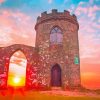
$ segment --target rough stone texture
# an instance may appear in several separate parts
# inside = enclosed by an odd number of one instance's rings
[[[79,87],[81,83],[80,80],[80,64],[75,64],[74,62],[74,58],[77,56],[79,59],[79,52],[78,35],[78,31],[79,27],[76,16],[74,15],[70,15],[70,13],[69,12],[65,10],[64,12],[57,12],[57,10],[53,9],[52,12],[53,13],[47,14],[47,12],[42,13],[41,15],[42,16],[37,18],[37,22],[35,27],[36,31],[36,47],[32,47],[24,45],[18,44],[13,45],[11,46],[0,48],[0,74],[1,72],[0,79],[0,86],[6,86],[7,84],[7,77],[9,65],[9,60],[12,54],[18,50],[20,50],[24,53],[26,57],[28,62],[27,67],[26,74],[27,72],[26,81],[26,86],[28,86],[33,87],[34,83],[34,82],[38,84],[42,84],[42,85],[50,87],[51,85],[51,71],[52,67],[56,64],[59,64],[61,68],[61,71],[62,87],[66,88],[68,87],[72,88],[75,87]],[[63,33],[63,43],[61,44],[57,44],[51,45],[50,42],[50,33],[51,29],[55,26],[59,26],[61,29]]]
[[[51,70],[53,66],[53,65],[58,64],[60,65],[62,72],[62,87],[76,87],[80,86],[80,64],[75,64],[74,62],[74,58],[77,56],[79,59],[79,52],[78,37],[78,33],[79,25],[77,21],[77,19],[75,15],[69,15],[71,14],[67,11],[61,12],[57,12],[57,10],[53,9],[52,12],[53,13],[47,14],[47,12],[42,13],[41,15],[42,16],[37,18],[37,22],[35,27],[37,35],[36,40],[36,46],[39,50],[40,60],[42,62],[41,67],[41,74],[43,79],[42,79],[47,86],[50,86],[51,78]],[[60,27],[63,33],[63,43],[61,44],[57,44],[51,45],[50,42],[50,32],[53,27],[54,27],[56,26]]]
[[[34,85],[34,81],[37,81],[37,72],[38,68],[37,67],[38,63],[37,65],[38,61],[38,52],[37,52],[38,50],[36,48],[24,45],[18,44],[14,44],[16,45],[12,45],[7,47],[0,48],[0,88],[5,88],[7,85],[8,72],[9,68],[10,57],[17,51],[20,50],[25,54],[27,60],[27,64],[26,68],[27,66],[26,75],[26,86],[30,87],[30,85],[31,87],[33,83]]]

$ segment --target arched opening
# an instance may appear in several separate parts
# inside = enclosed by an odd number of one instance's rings
[[[61,81],[61,69],[59,65],[57,64],[56,64],[52,67],[51,72],[51,86],[57,86],[57,87],[61,86],[62,82]]]
[[[61,29],[57,26],[53,27],[50,33],[50,43],[53,44],[62,44],[63,38],[63,34]]]
[[[26,72],[27,60],[23,52],[19,50],[17,51],[11,56],[9,64],[8,77],[7,84],[8,88],[10,86],[19,86],[17,87],[21,86],[25,86],[26,78]]]

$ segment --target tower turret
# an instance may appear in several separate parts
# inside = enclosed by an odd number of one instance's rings
[[[79,52],[78,33],[79,25],[77,19],[77,17],[73,14],[72,16],[69,11],[64,10],[64,12],[59,12],[55,9],[53,9],[51,13],[47,13],[46,11],[42,13],[41,14],[41,18],[40,15],[37,19],[37,22],[35,26],[36,34],[36,47],[39,48],[39,52],[41,64],[41,74],[43,77],[44,83],[48,84],[46,85],[57,86],[65,86],[76,87],[80,85],[80,69],[79,56]]]

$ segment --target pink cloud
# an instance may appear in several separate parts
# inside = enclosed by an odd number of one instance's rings
[[[96,5],[92,6],[90,5],[93,4],[94,0],[90,0],[89,3],[84,2],[80,2],[78,6],[75,11],[75,14],[79,16],[79,15],[83,14],[87,14],[87,16],[91,18],[93,21],[96,17],[96,12],[99,11],[100,11],[100,7]],[[85,7],[82,6],[85,5]]]
[[[0,0],[0,4],[6,1],[4,0]]]
[[[88,5],[89,6],[84,7],[81,5],[85,4],[85,2],[81,2],[83,3],[80,3],[75,12],[77,16],[80,15],[79,19],[78,17],[79,25],[79,38],[80,48],[80,52],[81,60],[84,59],[91,59],[90,61],[88,60],[88,62],[92,63],[96,63],[99,62],[100,57],[97,55],[100,55],[100,38],[98,38],[99,36],[98,32],[100,28],[100,25],[95,21],[94,20],[96,17],[96,12],[100,10],[100,7],[99,7],[95,5],[92,7]],[[92,1],[90,0],[90,2],[94,2]],[[94,49],[97,48],[99,49]]]
[[[90,23],[86,24],[88,23],[81,23],[80,21],[79,39],[80,46],[80,50],[81,58],[88,57],[92,57],[96,56],[96,52],[98,57],[98,54],[100,54],[99,50],[100,50],[100,44],[98,43],[100,40],[100,38],[97,37],[100,35],[97,36],[96,32],[99,28],[97,24],[96,23],[92,26],[93,21],[90,25]],[[81,18],[80,20],[82,21]],[[97,48],[99,49],[95,49],[96,48]]]
[[[100,59],[99,61],[100,57],[100,55],[99,57],[100,53],[100,43],[97,42],[100,41],[100,38],[99,40],[96,36],[95,38],[95,34],[93,33],[88,34],[90,33],[85,34],[87,33],[79,33],[79,37],[80,49],[80,54],[81,60],[84,59],[90,59],[88,60],[84,60],[87,62],[91,63],[95,63],[99,62],[100,64]]]
[[[1,42],[0,46],[6,46],[11,44],[15,44],[17,43],[29,45],[34,46],[35,42],[35,31],[34,29],[35,23],[32,18],[31,16],[26,15],[26,14],[19,11],[13,12],[9,10],[0,10],[0,33],[2,33],[0,37],[0,42]]]
[[[75,11],[75,14],[78,15],[80,15],[82,13],[87,14],[87,8],[84,7],[84,8],[80,6],[79,5]]]
[[[76,7],[75,13],[78,17],[79,27],[79,39],[80,55],[80,61],[81,75],[82,85],[88,88],[95,89],[93,88],[97,89],[95,88],[100,88],[100,74],[99,76],[100,70],[100,34],[98,34],[100,29],[100,27],[99,22],[98,24],[96,20],[95,22],[97,12],[100,11],[100,7],[99,7],[96,5],[90,6],[93,4],[94,0],[90,0],[88,4],[85,2],[81,2],[77,8]],[[86,6],[83,6],[84,5]]]
[[[99,7],[95,5],[93,7],[89,7],[88,10],[88,17],[92,17],[90,18],[95,19],[96,13],[98,11],[100,11],[100,7]]]

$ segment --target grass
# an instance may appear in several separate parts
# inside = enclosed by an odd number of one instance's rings
[[[0,92],[0,100],[100,100],[100,98],[92,97],[75,97],[65,96],[59,95],[55,95],[51,94],[53,95],[48,94],[44,94],[39,92],[35,92],[31,91],[23,93],[19,92],[17,92],[13,93],[13,96],[10,90],[10,92],[2,91],[4,92]]]

